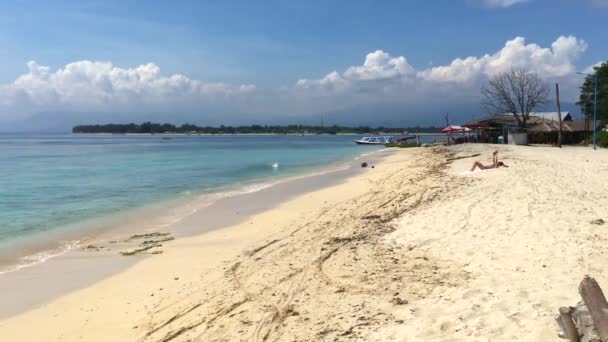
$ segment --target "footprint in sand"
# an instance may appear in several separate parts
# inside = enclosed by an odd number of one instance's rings
[[[441,322],[439,329],[443,332],[445,332],[452,327],[452,323],[447,321],[442,323]]]

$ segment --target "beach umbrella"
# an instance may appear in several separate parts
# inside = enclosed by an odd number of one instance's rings
[[[471,129],[466,127],[450,125],[442,130],[441,132],[444,133],[467,132],[471,131]]]

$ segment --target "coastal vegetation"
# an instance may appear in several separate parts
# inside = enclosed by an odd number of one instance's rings
[[[605,124],[608,119],[608,61],[593,67],[593,74],[587,74],[587,75],[580,89],[579,101],[577,103],[583,113],[587,119],[593,120],[594,116],[596,82],[597,80],[597,119]],[[608,131],[600,130],[597,134],[597,145],[604,147],[608,147]]]
[[[598,90],[597,99],[598,106],[597,115],[597,119],[604,121],[608,119],[608,62],[603,63],[594,67],[593,74],[587,75],[581,87],[580,92],[579,100],[577,103],[580,107],[584,115],[590,118],[593,118],[594,110],[595,73],[597,73],[597,92]]]
[[[408,127],[404,128],[386,127],[372,127],[362,126],[356,127],[336,126],[338,125],[328,126],[286,125],[287,126],[275,125],[223,126],[216,127],[208,126],[199,126],[187,123],[178,126],[168,123],[159,123],[146,122],[139,124],[132,123],[126,124],[112,124],[80,125],[73,127],[72,133],[101,133],[124,134],[168,134],[172,133],[189,134],[377,134],[382,133],[399,134],[406,131],[423,133],[438,132],[441,128],[433,127]]]
[[[602,147],[608,147],[608,131],[602,130],[600,130],[597,134],[597,144]]]

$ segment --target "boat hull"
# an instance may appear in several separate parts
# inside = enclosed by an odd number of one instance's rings
[[[385,142],[368,142],[364,141],[354,140],[355,143],[359,145],[384,145],[387,143]]]

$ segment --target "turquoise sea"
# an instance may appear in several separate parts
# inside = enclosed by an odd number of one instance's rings
[[[107,216],[147,205],[203,192],[216,192],[254,182],[293,175],[347,161],[361,154],[379,148],[357,146],[352,142],[353,136],[171,136],[81,135],[22,135],[0,134],[0,249],[9,246],[13,240],[39,236],[65,229],[78,229],[78,223],[91,219]]]

